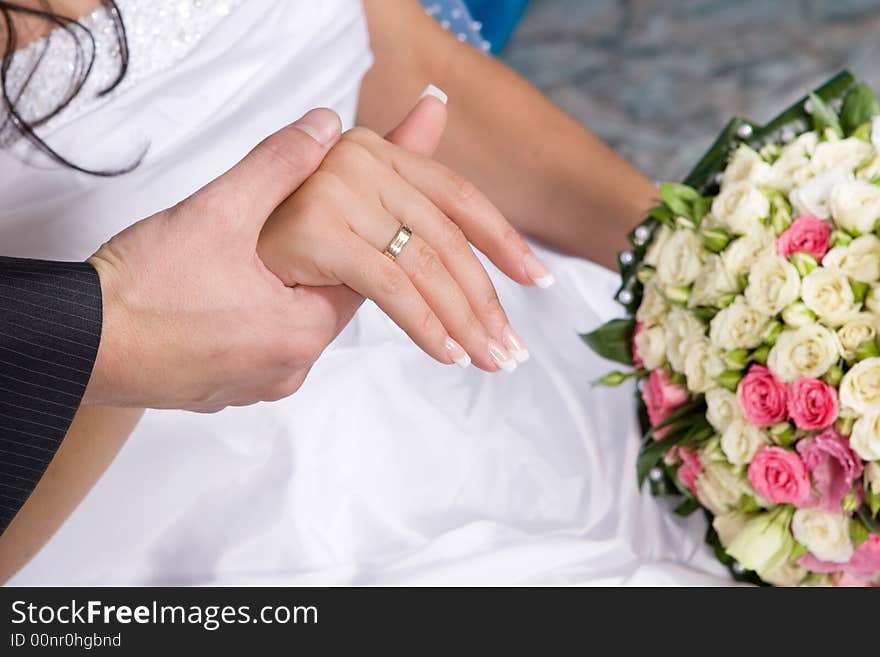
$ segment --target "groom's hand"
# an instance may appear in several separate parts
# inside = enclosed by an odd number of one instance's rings
[[[317,109],[265,140],[234,168],[176,206],[137,223],[110,240],[89,261],[99,272],[104,300],[104,325],[99,353],[84,402],[94,404],[215,411],[231,405],[244,405],[287,397],[299,388],[314,361],[347,323],[363,299],[345,286],[321,288],[287,287],[263,265],[257,253],[258,237],[268,216],[312,174],[341,135],[339,116],[330,110]]]

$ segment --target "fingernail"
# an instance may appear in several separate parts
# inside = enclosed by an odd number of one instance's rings
[[[495,364],[502,370],[511,374],[517,367],[517,362],[502,346],[493,340],[489,339],[489,354]]]
[[[534,253],[529,252],[523,259],[523,266],[526,274],[538,287],[546,289],[555,283],[555,277],[537,257]]]
[[[524,363],[530,358],[530,354],[520,336],[508,325],[503,332],[503,339],[504,345],[513,357],[519,363]]]
[[[449,337],[447,337],[445,343],[445,347],[450,357],[454,363],[464,369],[468,367],[471,363],[471,359],[465,351],[456,341]]]
[[[419,100],[429,96],[433,97],[437,99],[445,105],[447,104],[448,100],[448,95],[444,91],[432,84],[429,84],[424,91],[420,97]]]
[[[310,111],[292,125],[310,136],[323,146],[327,147],[337,139],[341,132],[341,121],[338,115],[335,111],[324,108],[318,108]]]

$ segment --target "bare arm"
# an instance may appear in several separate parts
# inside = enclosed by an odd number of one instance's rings
[[[384,134],[403,114],[428,81],[439,86],[450,95],[448,128],[437,158],[475,183],[503,211],[515,226],[555,248],[613,267],[616,251],[625,246],[625,234],[638,222],[653,203],[656,191],[650,181],[508,67],[460,42],[435,23],[415,0],[364,0],[376,63],[364,83],[358,119],[364,125]]]

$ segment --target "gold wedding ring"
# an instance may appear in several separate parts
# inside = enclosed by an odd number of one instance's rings
[[[412,230],[408,227],[402,224],[394,237],[386,248],[383,253],[390,261],[395,261],[400,254],[412,235]]]

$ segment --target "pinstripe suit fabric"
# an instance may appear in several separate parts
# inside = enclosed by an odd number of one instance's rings
[[[4,530],[30,495],[55,454],[70,425],[81,400],[92,371],[101,335],[102,309],[101,290],[97,273],[90,265],[83,263],[61,263],[0,257],[0,533]]]

